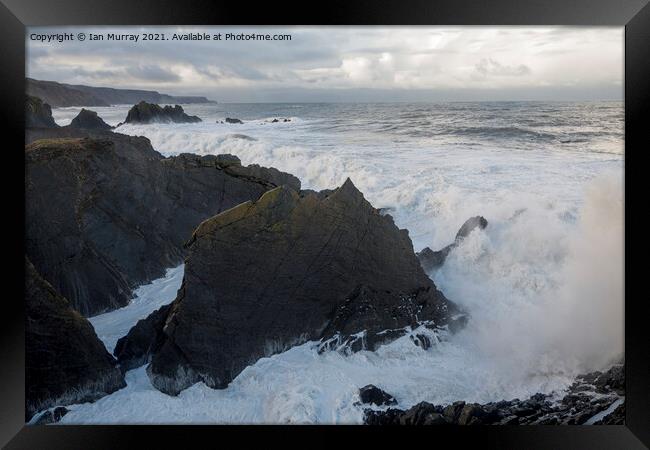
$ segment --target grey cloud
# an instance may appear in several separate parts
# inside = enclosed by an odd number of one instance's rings
[[[154,82],[175,82],[181,80],[180,76],[170,70],[168,70],[156,65],[146,65],[142,66],[134,66],[126,68],[126,73],[134,78]]]
[[[592,86],[590,93],[620,85],[622,74],[622,33],[613,28],[549,27],[452,27],[216,27],[87,27],[86,32],[115,33],[163,32],[170,36],[175,32],[290,33],[294,38],[288,42],[248,41],[244,42],[208,41],[168,41],[152,43],[100,42],[68,42],[61,44],[43,44],[27,40],[28,74],[36,78],[79,84],[142,88],[157,84],[157,89],[172,94],[214,94],[230,98],[229,92],[246,92],[247,98],[266,98],[264,92],[287,93],[293,101],[317,96],[314,92],[322,92],[321,100],[346,98],[356,92],[358,98],[368,98],[358,88],[366,86],[383,95],[389,90],[400,91],[394,98],[405,98],[404,90],[443,90],[460,98],[459,92],[470,92],[477,87],[497,89],[507,95],[521,95],[520,87],[525,86],[532,92],[540,86],[565,86],[570,80],[582,80]],[[80,27],[38,27],[28,29],[42,33],[78,32]],[[591,67],[583,57],[581,66],[565,67],[567,55],[580,60],[588,49],[591,53]],[[518,57],[526,57],[525,64],[518,64]],[[604,44],[608,51],[600,51]]]
[[[497,61],[491,58],[483,58],[480,62],[475,65],[475,71],[479,74],[485,77],[490,76],[522,76],[530,74],[532,72],[530,68],[523,64],[517,65],[515,66],[503,65]]]

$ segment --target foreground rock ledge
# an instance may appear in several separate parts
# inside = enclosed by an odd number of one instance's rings
[[[518,399],[480,404],[461,401],[445,406],[422,402],[406,410],[390,408],[384,411],[366,409],[364,413],[364,423],[372,425],[541,425],[624,424],[625,413],[624,394],[624,369],[622,364],[616,364],[605,372],[595,372],[578,376],[565,395],[559,400],[552,394],[547,395],[538,393],[525,400]],[[362,396],[364,388],[359,392],[363,403],[368,403]],[[381,390],[382,395],[392,397]]]
[[[126,305],[134,288],[164,275],[166,269],[181,263],[185,255],[184,244],[201,221],[248,200],[256,200],[265,192],[282,184],[300,190],[300,181],[289,174],[255,165],[243,166],[233,155],[203,156],[188,154],[165,158],[153,149],[148,139],[99,130],[85,130],[64,127],[55,129],[29,129],[27,135],[30,144],[25,148],[26,234],[26,253],[42,276],[72,303],[73,307],[87,317]]]
[[[348,179],[339,189],[320,193],[305,192],[302,196],[285,186],[265,193],[257,202],[246,202],[203,222],[195,231],[189,243],[190,252],[186,262],[183,285],[162,321],[159,313],[137,325],[118,345],[116,355],[121,364],[151,360],[147,370],[153,385],[163,392],[175,395],[195,382],[202,381],[213,388],[224,388],[246,367],[263,357],[278,353],[309,340],[323,340],[329,347],[354,351],[374,348],[403,334],[404,327],[427,323],[433,328],[451,324],[450,316],[458,312],[424,273],[415,254],[407,231],[398,229],[390,216],[381,216]],[[157,332],[141,333],[137,327],[154,327],[163,325]],[[142,334],[148,335],[148,341],[142,343]],[[144,356],[141,349],[150,349]]]
[[[97,337],[91,324],[77,312],[73,310],[67,300],[59,294],[37,272],[32,264],[26,258],[25,263],[25,296],[26,314],[25,355],[26,421],[37,412],[56,405],[66,405],[94,400],[126,386],[123,376],[117,367],[117,363]]]

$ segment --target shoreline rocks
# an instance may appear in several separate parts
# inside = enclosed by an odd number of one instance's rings
[[[40,276],[29,260],[25,257],[25,299],[26,311],[25,334],[25,396],[26,420],[30,419],[36,412],[55,406],[92,401],[126,386],[125,380],[117,367],[117,362],[107,351],[103,344],[98,338],[91,324],[76,311],[72,309],[68,301]]]
[[[480,404],[461,401],[445,406],[422,402],[406,410],[390,408],[384,411],[366,409],[364,413],[364,423],[370,425],[571,425],[594,424],[624,424],[625,411],[624,396],[624,381],[623,364],[613,365],[607,372],[597,372],[579,376],[561,399],[556,399],[554,395],[536,394],[525,400],[518,399]],[[596,420],[599,414],[604,416],[601,420]],[[607,414],[608,409],[613,410]]]
[[[43,102],[40,98],[27,95],[26,97],[25,112],[25,124],[26,128],[57,128],[59,127],[53,119],[50,105]]]
[[[427,273],[442,266],[450,252],[455,248],[475,229],[481,230],[486,228],[488,224],[487,220],[481,216],[470,217],[466,222],[465,221],[457,233],[454,242],[450,244],[438,251],[434,251],[427,247],[418,252],[417,255],[421,263],[423,268]]]
[[[180,264],[186,253],[183,244],[201,221],[246,201],[258,199],[263,193],[284,183],[295,189],[300,187],[300,181],[290,174],[257,166],[244,167],[232,156],[202,156],[187,154],[165,158],[153,149],[148,139],[99,130],[84,130],[64,127],[56,129],[27,129],[28,144],[25,151],[26,229],[26,252],[41,275],[79,311],[87,317],[126,305],[131,297],[133,288],[163,275],[166,268]]]
[[[347,352],[371,350],[406,333],[405,328],[426,324],[433,329],[448,326],[459,309],[446,299],[420,267],[406,230],[399,230],[390,217],[380,215],[348,179],[340,188],[323,194],[305,192],[303,196],[286,185],[267,192],[257,201],[247,201],[199,224],[189,241],[183,284],[165,319],[161,330],[155,333],[162,339],[147,338],[157,343],[148,355],[129,355],[151,361],[147,369],[152,384],[163,392],[174,395],[200,380],[214,388],[224,388],[246,367],[263,357],[272,355],[309,340],[321,340],[323,351],[331,349]],[[126,348],[151,348],[149,344],[127,343],[120,344]]]
[[[82,108],[78,115],[71,121],[70,127],[75,128],[85,129],[100,130],[110,130],[114,128],[105,122],[98,116],[97,112],[89,110]]]
[[[124,122],[125,123],[148,124],[158,122],[189,123],[195,123],[203,121],[198,116],[188,116],[180,105],[170,106],[169,104],[162,107],[157,104],[148,103],[143,100],[130,109]]]
[[[243,122],[241,119],[235,118],[231,118],[227,117],[226,119],[225,117],[225,122],[229,124],[243,124]]]

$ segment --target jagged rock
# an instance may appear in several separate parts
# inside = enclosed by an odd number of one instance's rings
[[[97,112],[89,110],[82,108],[78,115],[71,121],[70,127],[76,128],[89,129],[109,130],[113,128],[113,127],[106,123],[98,116]]]
[[[485,229],[488,224],[487,220],[481,216],[474,216],[467,220],[461,227],[457,233],[455,240],[456,243],[465,238],[476,228],[481,229]]]
[[[180,264],[186,254],[183,245],[198,224],[215,214],[249,200],[255,200],[282,181],[298,190],[301,182],[291,175],[257,166],[249,168],[237,165],[232,157],[187,155],[165,158],[153,149],[148,139],[109,132],[58,128],[49,130],[28,130],[28,139],[41,138],[28,145],[25,152],[26,176],[26,252],[40,273],[84,315],[94,315],[128,304],[133,288],[162,276],[167,268]],[[87,137],[67,138],[72,135]]]
[[[406,410],[392,409],[381,411],[366,409],[364,413],[364,423],[372,425],[383,424],[411,424],[415,425],[430,424],[483,425],[497,424],[502,425],[548,425],[559,424],[578,425],[588,423],[597,419],[597,415],[601,414],[622,398],[616,390],[621,388],[617,382],[608,383],[598,382],[599,379],[618,380],[622,371],[622,365],[615,365],[605,373],[597,372],[578,376],[575,382],[560,401],[555,401],[552,394],[547,395],[538,393],[525,400],[517,399],[483,404],[458,402],[445,406],[422,402]],[[624,424],[625,407],[623,403],[594,424]],[[441,415],[440,419],[435,414]]]
[[[156,122],[190,123],[201,122],[200,118],[196,116],[188,116],[180,105],[173,106],[169,105],[162,107],[158,105],[142,101],[130,108],[124,123],[137,123],[146,124]]]
[[[229,118],[229,117],[225,119],[225,122],[231,124],[243,124],[243,121],[239,119],[235,118]]]
[[[40,98],[27,95],[25,109],[26,127],[45,128],[54,128],[58,127],[52,116],[51,108],[49,104],[43,102]]]
[[[458,246],[462,240],[468,236],[475,228],[482,229],[486,228],[488,223],[486,219],[481,216],[475,216],[467,220],[461,227],[457,233],[454,243],[451,244],[438,251],[434,251],[427,247],[417,253],[419,259],[423,268],[427,272],[439,268],[445,261],[451,250]]]
[[[262,357],[272,355],[309,340],[337,341],[337,347],[346,346],[351,350],[372,349],[395,336],[381,331],[397,330],[426,321],[432,327],[445,325],[458,309],[441,294],[419,265],[406,230],[399,230],[391,219],[380,215],[348,179],[341,187],[324,197],[308,193],[301,197],[297,192],[285,186],[267,192],[256,202],[246,202],[205,221],[197,228],[188,244],[190,253],[186,261],[184,282],[165,321],[162,343],[153,350],[147,371],[154,386],[165,393],[176,394],[197,381],[203,381],[210,387],[223,388],[246,367]]]
[[[625,404],[623,403],[617,407],[613,412],[609,414],[599,421],[595,422],[594,425],[625,425]]]
[[[57,407],[52,410],[49,410],[44,413],[36,420],[35,425],[45,425],[59,422],[69,411],[66,407]]]
[[[410,338],[414,343],[416,345],[424,349],[425,350],[429,349],[431,346],[431,341],[429,337],[423,334],[419,334],[411,335]]]
[[[116,362],[98,338],[91,324],[77,312],[73,310],[67,300],[56,292],[54,288],[41,277],[26,257],[25,262],[25,303],[26,311],[25,334],[25,357],[26,419],[29,420],[36,412],[55,406],[91,401],[125,387],[124,378],[116,366]]]
[[[167,316],[171,307],[171,303],[160,308],[146,318],[138,321],[134,327],[132,327],[128,334],[118,340],[113,353],[115,357],[119,360],[119,366],[123,373],[127,371],[141,366],[147,363],[152,350],[157,347],[162,339],[162,330]]]
[[[393,405],[397,403],[397,402],[393,396],[373,385],[369,385],[362,387],[359,391],[359,395],[361,403],[368,404],[374,404],[378,406]]]

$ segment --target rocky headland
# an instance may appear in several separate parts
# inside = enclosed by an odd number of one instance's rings
[[[160,104],[175,104],[214,103],[205,97],[199,96],[173,96],[153,91],[130,89],[121,89],[80,85],[73,85],[51,81],[38,80],[27,78],[26,81],[28,94],[42,99],[53,107],[60,107],[81,106],[85,107],[118,105],[119,104],[135,104],[141,101]]]

